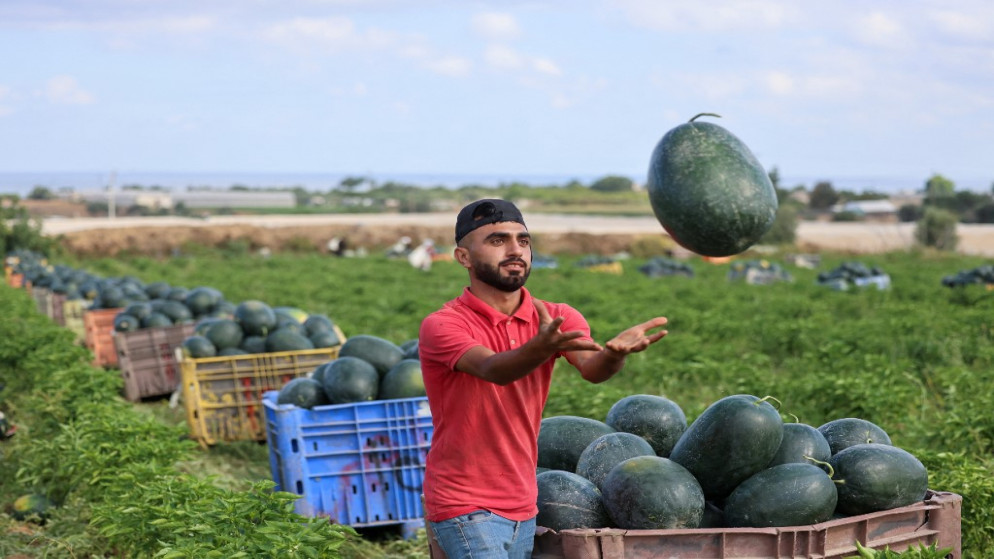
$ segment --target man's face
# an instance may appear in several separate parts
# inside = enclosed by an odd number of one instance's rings
[[[513,292],[523,287],[531,271],[532,252],[530,235],[524,226],[515,222],[501,222],[481,227],[470,233],[467,246],[470,272],[475,278],[488,285],[502,291]]]

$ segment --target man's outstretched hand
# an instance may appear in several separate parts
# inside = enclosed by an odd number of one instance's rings
[[[642,351],[668,334],[668,330],[660,330],[653,333],[649,332],[668,323],[667,317],[657,317],[625,330],[609,341],[605,345],[608,350],[623,355]]]

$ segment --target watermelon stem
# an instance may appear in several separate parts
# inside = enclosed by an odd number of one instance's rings
[[[770,395],[764,397],[755,401],[753,405],[759,405],[764,402],[771,401],[776,403],[775,407],[778,411],[782,405],[781,401]]]
[[[717,114],[713,113],[699,113],[690,119],[688,122],[693,122],[698,118],[704,116],[709,116],[719,118],[721,118],[721,116]]]
[[[819,460],[807,455],[804,455],[803,458],[811,461],[818,465],[823,466],[828,468],[828,477],[830,478],[834,477],[834,469],[830,463]],[[833,480],[837,483],[840,481]]]

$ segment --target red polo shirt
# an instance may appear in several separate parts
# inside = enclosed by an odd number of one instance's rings
[[[517,348],[538,333],[539,321],[530,293],[522,287],[522,304],[512,316],[503,314],[476,297],[466,288],[461,296],[448,302],[439,310],[425,318],[420,328],[419,345],[422,372],[433,419],[433,438],[427,461],[424,488],[427,520],[438,522],[476,510],[485,509],[515,521],[527,520],[537,514],[536,498],[537,436],[557,354],[526,376],[503,387],[455,369],[456,363],[471,348],[482,345],[498,353]],[[581,330],[589,338],[589,325],[579,312],[565,304],[545,303],[552,318],[565,317],[561,331]]]

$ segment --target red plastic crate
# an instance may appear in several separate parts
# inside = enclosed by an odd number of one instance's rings
[[[123,310],[122,308],[113,308],[109,309],[99,309],[86,311],[83,316],[85,332],[85,345],[94,355],[94,365],[101,367],[114,367],[118,366],[117,353],[113,339],[113,323],[115,316]]]
[[[541,527],[537,529],[534,556],[550,559],[640,559],[644,558],[697,559],[840,559],[858,554],[855,542],[876,550],[904,551],[911,547],[936,543],[938,548],[952,548],[951,559],[961,559],[961,515],[962,497],[953,493],[929,491],[924,501],[907,506],[868,514],[848,517],[813,525],[795,527],[643,530],[600,529],[552,531]],[[432,553],[433,559],[441,559],[440,555]]]
[[[118,363],[124,383],[124,396],[127,400],[136,402],[146,398],[161,396],[173,393],[179,386],[181,377],[179,365],[176,360],[175,350],[181,345],[184,339],[192,335],[196,326],[192,323],[186,323],[166,327],[141,329],[133,332],[113,332],[112,335],[117,354]]]

